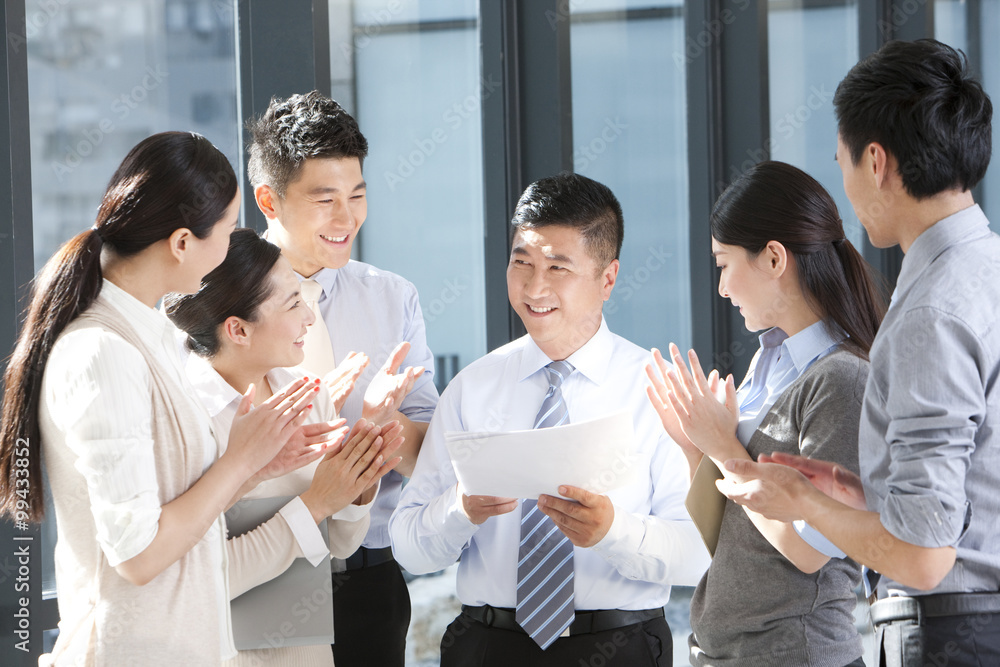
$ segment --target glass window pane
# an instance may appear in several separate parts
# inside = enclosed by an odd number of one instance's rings
[[[691,344],[691,309],[684,24],[681,4],[605,0],[570,3],[574,170],[609,186],[622,204],[625,221],[625,235],[617,284],[604,311],[611,330],[643,347],[665,347],[671,340],[686,350]],[[686,664],[691,588],[674,587],[666,611],[674,641],[674,664]]]
[[[843,189],[841,172],[834,159],[837,143],[837,128],[833,105],[833,96],[839,82],[859,60],[857,0],[813,2],[806,0],[768,0],[769,98],[771,122],[771,159],[787,162],[802,169],[818,180],[835,199],[849,240],[860,249],[864,232]]]
[[[970,65],[983,84],[994,105],[993,132],[994,157],[983,181],[978,201],[989,219],[994,230],[1000,231],[1000,169],[996,166],[997,142],[1000,137],[997,119],[997,110],[1000,104],[1000,44],[996,38],[1000,25],[1000,0],[936,0],[934,4],[934,22],[935,38],[963,51],[970,59]],[[970,12],[979,11],[979,25],[971,25],[971,30],[979,31],[978,35],[970,35]]]
[[[233,3],[206,0],[80,0],[72,3],[26,0],[34,257],[37,271],[62,243],[93,224],[106,184],[130,148],[151,133],[168,130],[191,130],[205,135],[237,165],[240,125],[236,109],[237,94]],[[49,505],[48,519],[43,525],[43,594],[55,594],[53,551],[55,537],[54,513]]]
[[[574,170],[610,186],[622,204],[625,221],[625,235],[618,281],[604,312],[610,329],[643,347],[663,347],[672,340],[683,348],[690,347],[691,327],[686,105],[683,10],[678,3],[642,3],[643,11],[607,13],[606,9],[627,10],[632,2],[571,3],[571,53],[574,159]]]
[[[358,259],[404,276],[416,285],[427,327],[428,342],[436,358],[438,387],[442,387],[460,369],[486,352],[480,94],[489,94],[494,84],[480,81],[478,3],[474,0],[422,3],[413,1],[362,0],[330,3],[332,34],[343,34],[343,22],[354,20],[351,48],[333,42],[332,70],[337,93],[354,101],[354,112],[371,150],[364,166],[369,198],[368,219],[359,237]]]
[[[41,0],[26,1],[28,54],[35,265],[38,269],[61,243],[92,224],[105,186],[127,151],[144,137],[163,130],[191,130],[205,135],[237,165],[240,123],[237,114],[234,14],[232,4],[203,0],[91,0],[55,4]]]
[[[982,78],[986,91],[990,96],[994,107],[993,125],[993,159],[983,182],[981,201],[993,229],[1000,234],[1000,163],[1000,107],[1000,40],[996,39],[1000,31],[1000,0],[981,0],[981,21],[977,28],[980,32],[979,40],[981,47],[981,66]]]

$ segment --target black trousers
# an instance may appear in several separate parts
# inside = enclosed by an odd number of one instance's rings
[[[526,633],[490,627],[460,614],[448,627],[441,641],[441,667],[672,667],[672,636],[668,625],[662,617],[621,628],[590,634],[582,634],[558,639],[544,652]]]
[[[876,627],[879,667],[1000,667],[1000,612],[924,618],[921,624],[911,619],[890,622]]]
[[[409,626],[411,610],[409,594],[398,564],[392,561],[375,566],[333,574],[335,641],[333,651],[336,667],[404,667],[406,634]]]

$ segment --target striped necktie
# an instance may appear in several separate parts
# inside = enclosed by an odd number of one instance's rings
[[[574,619],[574,577],[573,545],[549,517],[540,511],[535,500],[525,500],[522,504],[522,513],[518,557],[515,619],[518,623],[543,650],[553,643]],[[549,382],[549,388],[536,418],[534,428],[544,428],[569,423],[569,415],[561,390],[562,383],[575,368],[567,361],[555,361],[545,367]]]

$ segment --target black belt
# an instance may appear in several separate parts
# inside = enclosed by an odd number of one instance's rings
[[[394,559],[391,547],[372,549],[361,547],[358,550],[346,559],[346,571],[356,570],[379,565],[392,561]]]
[[[569,629],[569,635],[591,634],[624,627],[664,616],[663,608],[641,610],[610,610],[576,611],[574,620]],[[488,605],[474,607],[463,604],[462,614],[489,627],[518,632],[525,632],[516,621],[514,609],[493,607]]]
[[[915,620],[919,622],[924,618],[931,618],[1000,612],[1000,593],[981,592],[975,593],[941,594],[912,597],[891,597],[880,599],[871,605],[870,612],[873,626],[903,620]]]

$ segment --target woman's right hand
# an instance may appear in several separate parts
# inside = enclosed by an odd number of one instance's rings
[[[300,496],[317,523],[348,506],[365,491],[370,488],[401,461],[400,457],[390,458],[402,443],[401,428],[395,420],[381,427],[362,419],[356,422],[348,439],[341,447],[329,451],[317,468],[310,488]]]
[[[657,348],[653,348],[652,355],[657,368],[655,371],[652,364],[647,364],[645,371],[651,383],[647,388],[647,395],[657,413],[666,432],[675,443],[680,446],[688,458],[700,460],[703,455],[700,449],[685,435],[676,413],[672,408],[669,398],[669,389],[666,383],[667,374],[671,370],[668,363]],[[713,378],[717,385],[718,379],[717,373]]]
[[[224,458],[238,462],[248,479],[267,465],[278,453],[302,424],[308,415],[319,386],[319,379],[301,378],[284,387],[259,406],[253,408],[254,385],[250,386],[240,403],[234,418]]]

